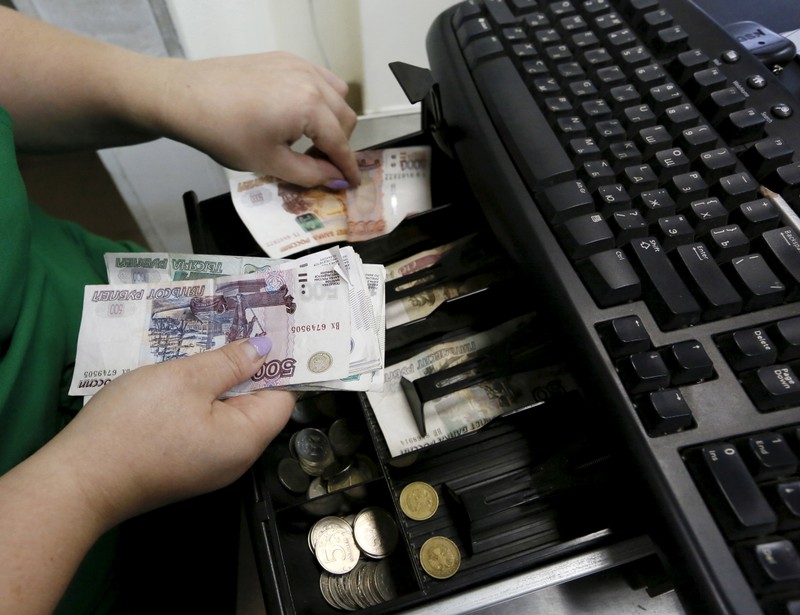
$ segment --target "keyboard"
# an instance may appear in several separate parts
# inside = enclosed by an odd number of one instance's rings
[[[572,368],[599,412],[608,411],[620,444],[649,489],[642,493],[661,514],[647,522],[688,613],[800,613],[800,217],[800,101],[768,66],[759,61],[696,5],[684,0],[469,0],[450,7],[433,22],[426,41],[435,97],[427,103],[437,138],[460,164],[496,238],[533,281],[520,299],[547,311],[562,344],[570,349]]]

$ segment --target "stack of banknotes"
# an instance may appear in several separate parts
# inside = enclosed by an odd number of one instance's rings
[[[385,321],[385,271],[383,265],[365,264],[351,248],[334,246],[290,261],[250,257],[145,253],[119,253],[105,255],[110,284],[86,286],[74,374],[69,394],[90,397],[115,378],[140,366],[154,364],[218,348],[237,339],[266,335],[273,345],[257,375],[228,391],[226,397],[274,387],[296,390],[340,390],[365,391],[382,387]]]

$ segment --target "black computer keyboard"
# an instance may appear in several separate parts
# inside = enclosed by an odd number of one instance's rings
[[[648,485],[662,517],[651,524],[687,611],[702,613],[800,613],[800,236],[800,102],[775,75],[699,8],[684,0],[472,0],[455,5],[437,17],[427,37],[427,48],[435,89],[427,103],[435,135],[460,163],[499,241],[538,283],[508,299],[546,305],[564,344],[569,345],[576,372],[600,411],[611,407],[621,439]]]

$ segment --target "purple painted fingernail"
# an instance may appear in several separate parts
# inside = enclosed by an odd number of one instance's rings
[[[255,349],[259,356],[259,357],[263,357],[268,354],[272,347],[272,341],[268,337],[264,336],[259,336],[257,337],[248,338],[248,341],[253,348]]]
[[[350,185],[348,181],[344,179],[332,179],[325,183],[325,187],[326,187],[332,190],[345,190],[350,188]]]

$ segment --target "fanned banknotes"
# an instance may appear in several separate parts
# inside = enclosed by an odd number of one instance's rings
[[[383,367],[382,345],[375,307],[370,297],[363,265],[351,248],[334,247],[295,260],[276,263],[249,274],[203,279],[86,286],[74,375],[70,395],[93,395],[114,378],[137,367],[182,357],[213,349],[240,338],[267,335],[272,340],[272,348],[261,370],[251,379],[228,392],[228,396],[266,388],[328,383],[378,371]]]
[[[388,234],[407,216],[431,209],[430,175],[431,151],[429,146],[404,147],[361,151],[356,153],[361,173],[361,183],[357,188],[337,191],[321,188],[307,189],[283,182],[273,177],[231,171],[230,182],[231,196],[237,213],[256,241],[266,254],[274,258],[282,258],[314,247],[342,241],[357,242]]]

